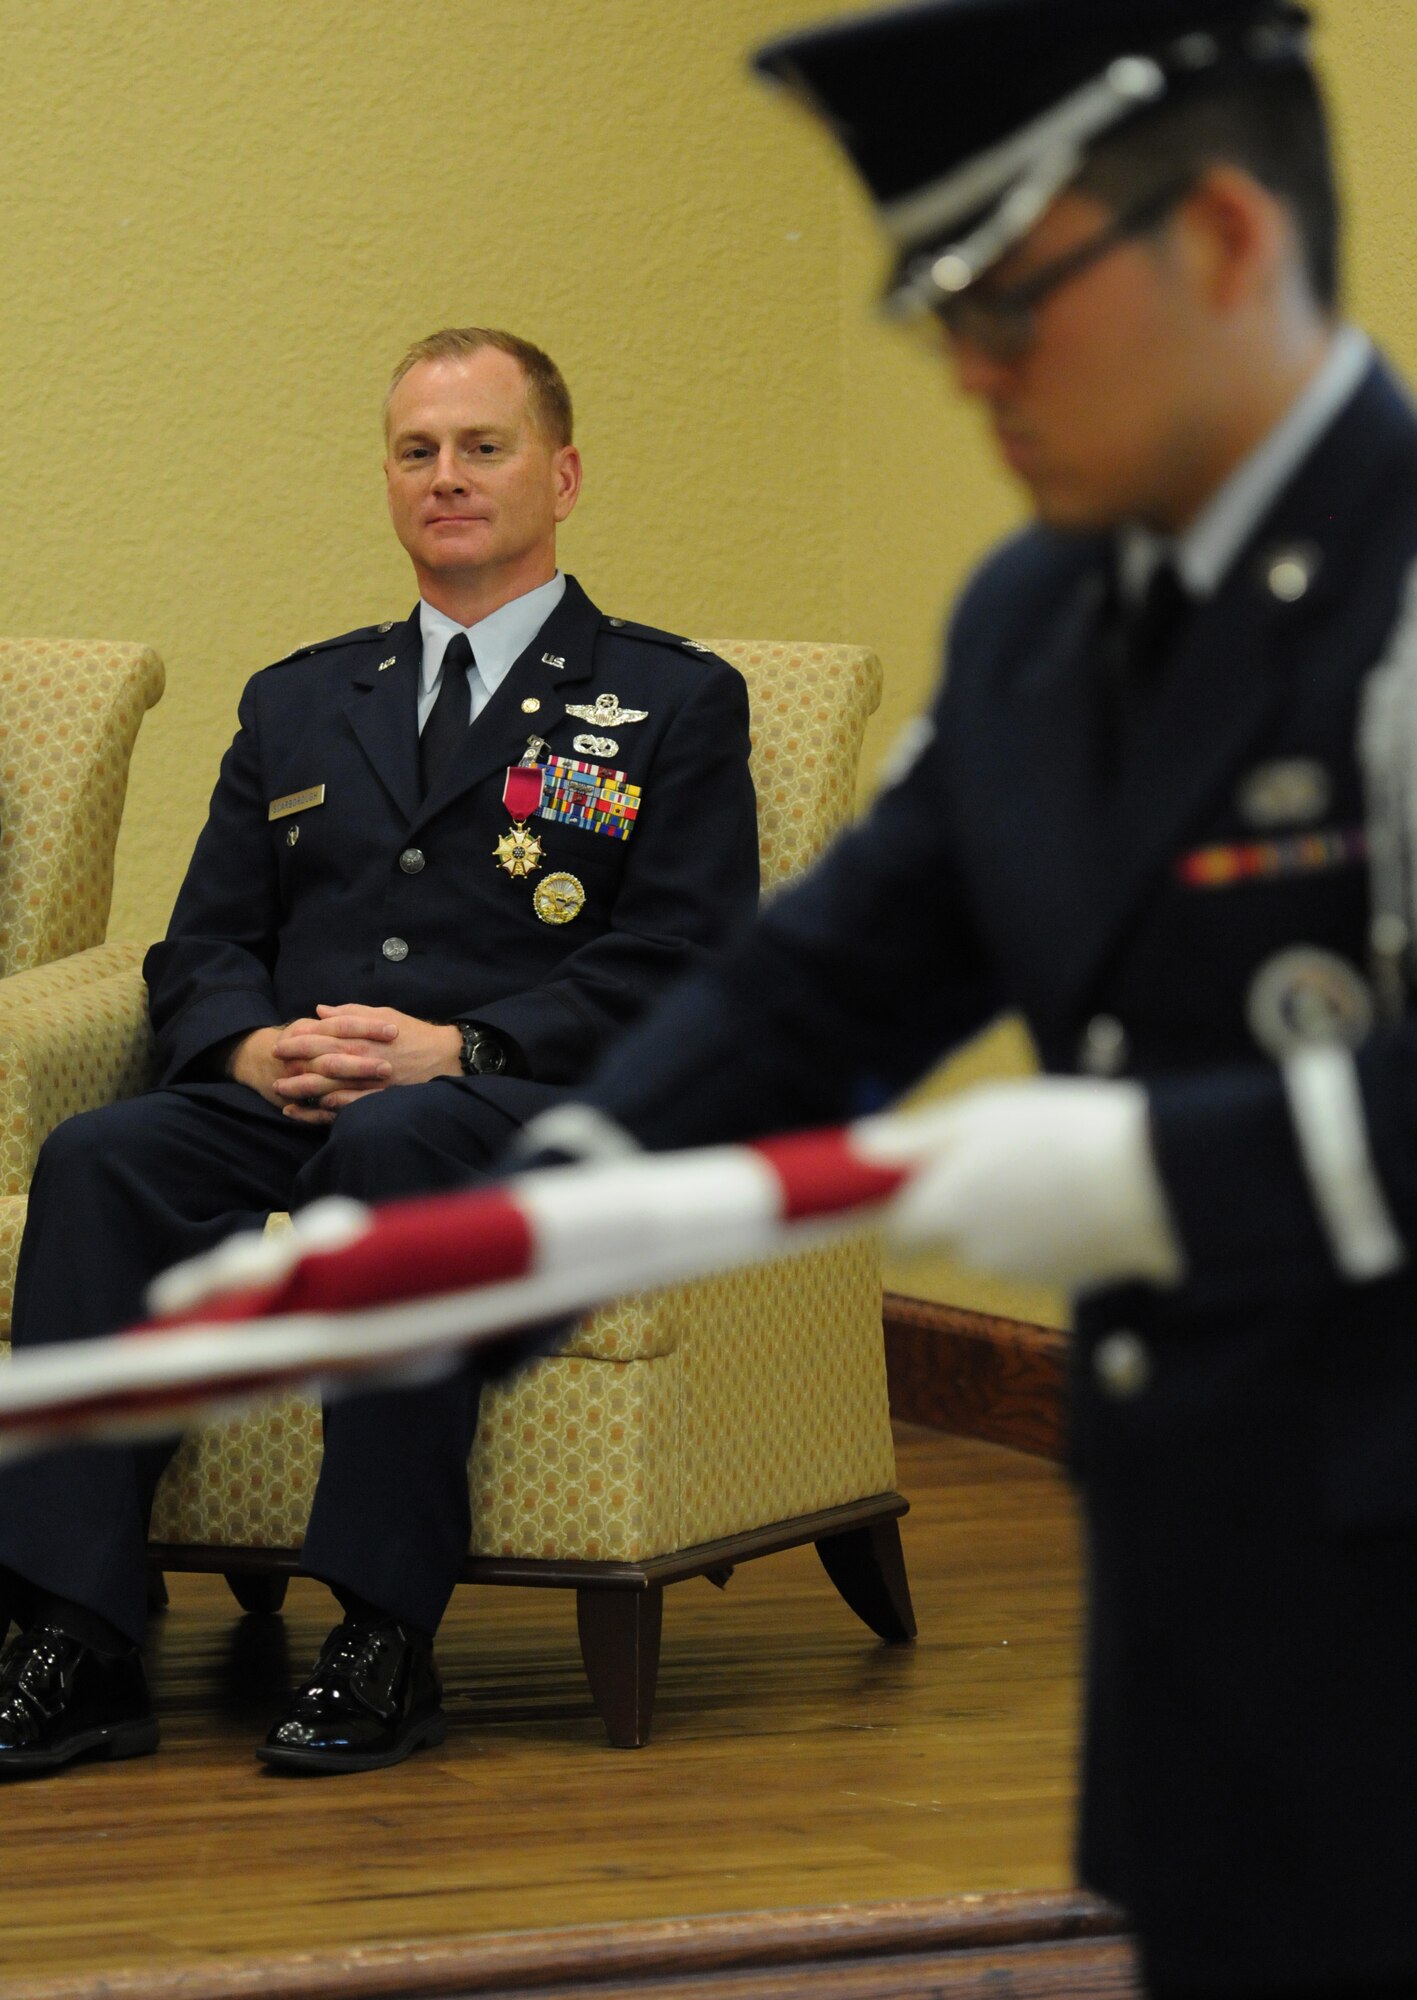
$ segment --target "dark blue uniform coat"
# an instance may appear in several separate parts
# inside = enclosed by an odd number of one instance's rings
[[[165,1081],[177,1081],[228,1035],[312,1014],[318,1001],[387,1005],[430,1020],[474,1019],[514,1041],[530,1078],[557,1085],[582,1078],[605,1042],[675,978],[722,944],[753,905],[758,869],[743,682],[730,667],[661,633],[603,617],[572,579],[560,603],[469,730],[466,754],[423,803],[419,798],[416,698],[422,648],[419,621],[367,629],[301,652],[253,678],[166,939],[144,965]],[[622,771],[643,796],[630,839],[537,818],[543,863],[532,877],[514,880],[494,862],[493,847],[512,822],[501,798],[506,773],[536,736],[556,755]],[[538,920],[532,893],[549,873],[571,872],[585,889],[585,906],[564,926]],[[646,720],[606,729],[566,713],[607,691]],[[268,820],[269,805],[321,786],[323,804]],[[614,742],[614,753],[581,759],[574,738],[589,734]]]
[[[61,1125],[40,1154],[17,1276],[13,1329],[16,1346],[107,1332],[142,1315],[144,1286],[156,1271],[279,1209],[335,1191],[374,1200],[462,1182],[496,1158],[519,1125],[585,1075],[606,1043],[669,985],[746,931],[757,897],[757,842],[744,681],[723,662],[667,635],[603,616],[570,579],[562,600],[469,730],[461,758],[426,801],[419,800],[416,700],[422,645],[418,616],[309,648],[252,679],[166,939],[145,961],[163,1087]],[[429,1631],[436,1625],[468,1546],[466,1470],[480,1382],[472,1371],[429,1389],[345,1398],[326,1409],[324,1463],[304,1553],[313,1572]],[[518,1074],[395,1087],[352,1103],[327,1129],[301,1126],[222,1073],[223,1046],[242,1032],[312,1014],[319,1002],[384,1004],[433,1021],[475,1020],[510,1040]],[[0,1476],[0,1565],[13,1572],[12,1595],[34,1585],[85,1604],[136,1638],[144,1625],[144,1528],[164,1451],[113,1449],[49,1453]],[[551,754],[620,771],[641,797],[629,839],[536,817],[543,861],[530,878],[512,879],[493,855],[510,822],[502,787],[535,735]],[[553,872],[576,877],[585,900],[564,924],[538,917],[534,891]],[[607,727],[567,713],[605,694],[643,718]],[[323,788],[323,802],[269,817],[271,806]],[[576,752],[578,734],[602,740],[596,752]]]
[[[1331,794],[1322,826],[1275,827],[1265,837],[1362,829],[1354,724],[1363,680],[1381,657],[1417,547],[1417,422],[1389,377],[1376,364],[1192,625],[1116,776],[1107,780],[1099,719],[1112,553],[1105,542],[1029,530],[986,561],[955,614],[930,747],[803,886],[772,904],[747,948],[673,1000],[611,1056],[592,1098],[656,1147],[838,1119],[876,1105],[1005,1006],[1022,1009],[1049,1071],[1076,1070],[1093,1020],[1120,1024],[1126,1071],[1150,1085],[1155,1145],[1188,1264],[1180,1289],[1095,1292],[1078,1310],[1072,1402],[1072,1460],[1084,1494],[1091,1554],[1089,1693],[1081,1852],[1083,1877],[1131,1908],[1156,1974],[1181,1985],[1293,1985],[1417,1971],[1417,1288],[1410,1266],[1368,1285],[1340,1279],[1302,1162],[1277,1064],[1254,1037],[1246,1001],[1256,970],[1285,947],[1321,948],[1366,978],[1369,883],[1360,858],[1198,888],[1179,864],[1198,849],[1259,839],[1241,806],[1247,775],[1287,759],[1321,765]],[[1417,1030],[1405,1025],[1374,1033],[1359,1054],[1369,1145],[1405,1243],[1417,1242]],[[1139,1336],[1151,1373],[1122,1395],[1093,1364],[1100,1342],[1120,1328]],[[1312,582],[1297,602],[1275,594],[1269,575],[1284,551],[1299,551]]]

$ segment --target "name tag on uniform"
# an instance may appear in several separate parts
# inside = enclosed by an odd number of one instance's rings
[[[326,786],[322,784],[273,799],[268,806],[268,821],[273,821],[300,811],[320,806],[324,803]]]
[[[641,787],[629,783],[625,772],[582,760],[551,757],[542,768],[545,783],[538,815],[546,820],[567,824],[624,841],[631,836],[642,800]]]

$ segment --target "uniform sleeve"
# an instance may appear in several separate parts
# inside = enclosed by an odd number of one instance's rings
[[[1000,1009],[993,971],[952,854],[946,763],[938,733],[905,778],[883,794],[866,820],[844,835],[797,887],[777,897],[740,950],[671,997],[640,1029],[614,1049],[586,1092],[589,1100],[652,1148],[711,1143],[840,1120],[872,1110],[916,1080],[944,1050],[970,1036]]]
[[[144,967],[163,1083],[196,1073],[213,1046],[237,1034],[280,1023],[272,982],[278,912],[278,889],[266,822],[266,796],[263,784],[254,685],[248,685],[240,707],[237,733],[222,762],[204,826],[176,902],[165,940],[148,951]]]
[[[755,803],[748,764],[750,745],[746,687],[737,672],[722,668],[704,675],[703,685],[683,706],[667,732],[645,783],[645,801],[630,839],[608,931],[568,955],[540,985],[476,1008],[476,1022],[512,1039],[536,1080],[558,1084],[583,1080],[606,1043],[678,981],[742,938],[752,921],[758,890],[758,850]]]

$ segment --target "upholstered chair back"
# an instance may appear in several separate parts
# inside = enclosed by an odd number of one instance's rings
[[[164,671],[158,655],[146,646],[105,641],[0,638],[0,977],[48,963],[102,942],[112,895],[114,854],[126,789],[130,756],[142,717],[163,693]]]
[[[114,857],[132,749],[143,715],[163,693],[164,669],[156,651],[138,644],[91,640],[0,638],[0,1339],[8,1332],[13,1275],[33,1163],[45,1135],[65,1116],[141,1088],[149,1069],[140,966],[141,946],[103,943],[111,900]]]

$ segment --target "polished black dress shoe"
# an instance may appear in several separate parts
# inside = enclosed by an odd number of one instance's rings
[[[316,1774],[365,1771],[398,1763],[421,1745],[442,1743],[447,1732],[430,1640],[393,1620],[369,1621],[348,1618],[329,1635],[312,1676],[299,1691],[288,1715],[274,1726],[256,1755],[276,1768]]]
[[[0,1777],[53,1770],[84,1754],[123,1758],[151,1753],[158,1745],[159,1725],[152,1711],[140,1657],[136,1650],[117,1656],[104,1655],[57,1627],[40,1623],[14,1636],[0,1655]]]

